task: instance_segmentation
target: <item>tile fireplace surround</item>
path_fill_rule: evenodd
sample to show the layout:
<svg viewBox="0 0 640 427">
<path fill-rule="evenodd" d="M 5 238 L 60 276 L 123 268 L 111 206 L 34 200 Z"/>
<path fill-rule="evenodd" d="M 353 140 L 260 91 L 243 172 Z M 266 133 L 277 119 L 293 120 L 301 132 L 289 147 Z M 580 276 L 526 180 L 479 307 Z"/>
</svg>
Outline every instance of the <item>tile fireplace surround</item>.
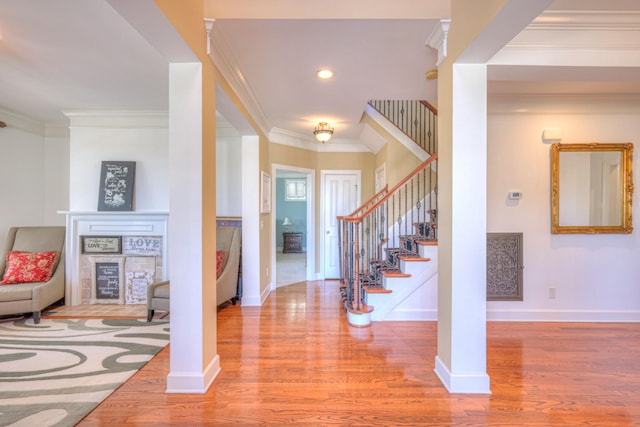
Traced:
<svg viewBox="0 0 640 427">
<path fill-rule="evenodd" d="M 163 280 L 168 277 L 167 265 L 168 241 L 168 212 L 59 212 L 66 215 L 66 278 L 65 301 L 66 305 L 74 305 L 98 303 L 121 303 L 140 304 L 143 298 L 146 304 L 146 282 Z M 101 299 L 96 294 L 96 264 L 108 265 L 116 264 L 119 277 L 116 281 L 119 286 L 119 299 Z M 121 237 L 121 251 L 108 253 L 83 253 L 82 238 L 90 237 Z"/>
</svg>

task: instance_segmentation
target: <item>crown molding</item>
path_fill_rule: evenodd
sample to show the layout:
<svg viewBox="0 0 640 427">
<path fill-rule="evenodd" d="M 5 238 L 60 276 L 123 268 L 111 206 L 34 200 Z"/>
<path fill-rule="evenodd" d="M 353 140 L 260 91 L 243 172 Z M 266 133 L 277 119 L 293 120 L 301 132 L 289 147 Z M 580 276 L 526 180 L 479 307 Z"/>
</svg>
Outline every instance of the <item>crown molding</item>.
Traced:
<svg viewBox="0 0 640 427">
<path fill-rule="evenodd" d="M 489 114 L 612 114 L 640 114 L 640 94 L 627 95 L 623 94 L 604 94 L 574 95 L 544 94 L 521 94 L 514 94 L 490 95 L 488 100 L 487 109 Z"/>
<path fill-rule="evenodd" d="M 595 31 L 600 30 L 623 31 L 640 31 L 640 11 L 582 11 L 555 10 L 542 12 L 532 23 L 527 26 L 526 30 L 576 30 Z"/>
<path fill-rule="evenodd" d="M 636 11 L 615 12 L 595 11 L 552 11 L 543 13 L 510 42 L 505 47 L 505 49 L 518 50 L 591 50 L 640 50 L 640 12 Z"/>
<path fill-rule="evenodd" d="M 284 145 L 315 152 L 372 152 L 369 148 L 362 144 L 358 140 L 336 139 L 332 139 L 324 144 L 321 143 L 316 140 L 305 135 L 279 128 L 274 128 L 268 133 L 269 142 Z"/>
<path fill-rule="evenodd" d="M 64 115 L 69 118 L 70 123 L 69 127 L 92 127 L 115 128 L 168 128 L 169 124 L 169 114 L 165 111 L 123 110 L 79 110 L 77 111 L 63 111 Z"/>
<path fill-rule="evenodd" d="M 211 52 L 209 57 L 228 83 L 232 90 L 240 100 L 264 135 L 269 134 L 270 122 L 261 107 L 252 89 L 249 85 L 241 69 L 235 56 L 220 33 L 216 32 L 213 36 L 213 43 L 211 43 Z"/>
</svg>

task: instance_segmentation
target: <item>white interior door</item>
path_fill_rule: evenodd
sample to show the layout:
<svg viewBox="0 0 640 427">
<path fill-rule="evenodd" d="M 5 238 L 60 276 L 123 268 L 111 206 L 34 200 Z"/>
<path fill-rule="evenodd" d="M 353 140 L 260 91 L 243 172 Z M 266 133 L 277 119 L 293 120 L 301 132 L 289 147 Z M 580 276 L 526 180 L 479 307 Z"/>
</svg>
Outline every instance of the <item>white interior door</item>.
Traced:
<svg viewBox="0 0 640 427">
<path fill-rule="evenodd" d="M 354 211 L 360 204 L 360 171 L 327 171 L 323 173 L 323 210 L 324 216 L 322 232 L 324 236 L 324 279 L 334 279 L 340 277 L 340 269 L 339 238 L 337 216 L 347 215 Z"/>
<path fill-rule="evenodd" d="M 386 184 L 386 163 L 382 163 L 375 171 L 375 193 L 378 193 Z"/>
</svg>

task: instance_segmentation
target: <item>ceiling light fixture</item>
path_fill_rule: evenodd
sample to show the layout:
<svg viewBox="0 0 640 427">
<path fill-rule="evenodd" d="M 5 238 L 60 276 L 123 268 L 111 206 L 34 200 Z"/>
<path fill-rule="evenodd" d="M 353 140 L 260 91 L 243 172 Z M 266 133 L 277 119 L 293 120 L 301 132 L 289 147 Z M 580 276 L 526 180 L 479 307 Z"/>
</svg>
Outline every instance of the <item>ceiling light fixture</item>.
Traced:
<svg viewBox="0 0 640 427">
<path fill-rule="evenodd" d="M 326 122 L 319 122 L 315 129 L 313 133 L 318 141 L 324 143 L 330 140 L 334 131 L 334 129 Z"/>
<path fill-rule="evenodd" d="M 333 72 L 329 69 L 321 69 L 317 71 L 317 76 L 321 79 L 328 79 L 332 77 L 333 77 Z"/>
</svg>

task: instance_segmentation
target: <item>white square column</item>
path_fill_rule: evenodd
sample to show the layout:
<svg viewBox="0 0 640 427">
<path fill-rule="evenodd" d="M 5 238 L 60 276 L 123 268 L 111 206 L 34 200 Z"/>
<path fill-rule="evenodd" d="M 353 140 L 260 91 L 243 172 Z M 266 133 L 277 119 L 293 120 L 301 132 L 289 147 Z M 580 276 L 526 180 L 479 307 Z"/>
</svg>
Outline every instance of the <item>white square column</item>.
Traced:
<svg viewBox="0 0 640 427">
<path fill-rule="evenodd" d="M 170 302 L 171 322 L 170 372 L 167 378 L 167 393 L 204 393 L 220 371 L 219 355 L 215 355 L 211 360 L 205 360 L 208 346 L 216 345 L 215 322 L 205 322 L 203 298 L 203 183 L 202 157 L 203 145 L 202 65 L 198 63 L 175 63 L 170 65 L 170 214 L 169 230 L 170 242 L 171 298 Z"/>
<path fill-rule="evenodd" d="M 439 275 L 438 298 L 438 352 L 434 370 L 450 393 L 490 393 L 488 375 L 486 371 L 486 234 L 487 116 L 487 77 L 485 64 L 453 64 L 451 75 L 443 78 L 449 79 L 452 91 L 451 104 L 444 107 L 451 109 L 451 145 L 439 147 Z"/>
</svg>

